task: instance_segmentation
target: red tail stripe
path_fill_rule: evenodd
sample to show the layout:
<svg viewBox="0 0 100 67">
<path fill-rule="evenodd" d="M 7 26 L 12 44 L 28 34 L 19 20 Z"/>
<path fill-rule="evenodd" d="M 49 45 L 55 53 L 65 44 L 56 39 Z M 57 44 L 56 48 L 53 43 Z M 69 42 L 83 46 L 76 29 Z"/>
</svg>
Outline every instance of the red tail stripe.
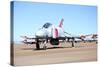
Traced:
<svg viewBox="0 0 100 67">
<path fill-rule="evenodd" d="M 62 19 L 59 25 L 59 27 L 62 27 L 64 19 Z"/>
</svg>

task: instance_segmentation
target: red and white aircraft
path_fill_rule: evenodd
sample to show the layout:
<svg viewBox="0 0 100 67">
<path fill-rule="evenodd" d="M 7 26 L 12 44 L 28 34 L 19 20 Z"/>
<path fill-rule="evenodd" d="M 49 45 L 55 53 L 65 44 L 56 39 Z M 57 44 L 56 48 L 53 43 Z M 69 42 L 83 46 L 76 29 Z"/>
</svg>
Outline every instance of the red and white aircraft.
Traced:
<svg viewBox="0 0 100 67">
<path fill-rule="evenodd" d="M 49 41 L 51 45 L 59 45 L 60 41 L 60 40 L 64 40 L 71 41 L 72 45 L 72 47 L 74 47 L 74 43 L 75 39 L 80 39 L 80 40 L 84 38 L 82 37 L 76 37 L 70 36 L 66 36 L 66 34 L 71 35 L 69 34 L 62 29 L 62 27 L 64 19 L 62 18 L 60 22 L 59 26 L 56 26 L 50 23 L 45 23 L 42 28 L 38 30 L 35 34 L 35 37 L 29 38 L 31 37 L 24 36 L 20 36 L 25 38 L 25 40 L 23 42 L 26 44 L 36 44 L 36 49 L 40 49 L 40 42 L 43 42 L 44 43 L 44 47 L 46 50 L 46 45 Z M 30 41 L 28 43 L 28 40 L 32 40 Z"/>
</svg>

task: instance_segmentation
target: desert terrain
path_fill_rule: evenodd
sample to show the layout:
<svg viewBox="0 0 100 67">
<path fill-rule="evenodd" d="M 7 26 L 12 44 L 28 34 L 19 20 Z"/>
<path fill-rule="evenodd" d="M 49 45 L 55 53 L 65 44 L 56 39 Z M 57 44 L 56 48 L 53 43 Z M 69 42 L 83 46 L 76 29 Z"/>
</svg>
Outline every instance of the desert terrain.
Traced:
<svg viewBox="0 0 100 67">
<path fill-rule="evenodd" d="M 35 48 L 35 44 L 31 45 L 19 44 L 14 44 L 14 65 L 17 66 L 22 65 L 20 66 L 25 65 L 36 65 L 47 64 L 51 64 L 66 63 L 80 62 L 91 61 L 96 61 L 97 59 L 97 46 L 95 42 L 89 42 L 85 43 L 81 42 L 79 43 L 75 43 L 75 47 L 71 47 L 71 43 L 60 43 L 59 47 L 55 48 L 53 48 L 55 47 L 49 44 L 47 44 L 47 49 L 45 50 L 42 49 L 43 45 L 41 45 L 41 50 L 36 50 Z"/>
</svg>

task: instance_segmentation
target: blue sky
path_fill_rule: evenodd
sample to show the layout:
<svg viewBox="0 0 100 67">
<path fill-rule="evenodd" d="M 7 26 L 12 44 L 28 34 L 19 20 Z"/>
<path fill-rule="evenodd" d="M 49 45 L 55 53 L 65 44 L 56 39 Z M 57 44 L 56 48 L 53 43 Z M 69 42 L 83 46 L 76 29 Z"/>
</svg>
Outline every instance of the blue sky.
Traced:
<svg viewBox="0 0 100 67">
<path fill-rule="evenodd" d="M 59 25 L 60 20 L 64 17 L 63 28 L 65 31 L 70 33 L 74 35 L 87 34 L 96 33 L 97 31 L 97 7 L 95 6 L 76 5 L 62 4 L 58 4 L 42 3 L 31 2 L 27 2 L 19 1 L 21 2 L 15 1 L 13 6 L 14 8 L 14 23 L 13 21 L 14 25 L 14 41 L 20 41 L 20 36 L 23 35 L 35 35 L 35 32 L 40 28 L 41 28 L 44 23 L 49 22 L 56 25 L 56 26 Z"/>
</svg>

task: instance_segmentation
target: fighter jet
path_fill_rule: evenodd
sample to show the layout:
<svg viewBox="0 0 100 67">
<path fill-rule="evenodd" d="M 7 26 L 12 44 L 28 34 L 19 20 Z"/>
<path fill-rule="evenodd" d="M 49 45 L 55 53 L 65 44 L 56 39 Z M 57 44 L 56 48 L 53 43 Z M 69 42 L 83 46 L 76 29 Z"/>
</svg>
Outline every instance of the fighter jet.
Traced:
<svg viewBox="0 0 100 67">
<path fill-rule="evenodd" d="M 42 48 L 46 49 L 46 45 L 49 41 L 51 45 L 59 45 L 60 41 L 63 40 L 63 41 L 67 40 L 69 43 L 69 40 L 72 44 L 72 47 L 74 47 L 74 44 L 75 38 L 79 39 L 83 39 L 80 37 L 74 37 L 69 34 L 70 33 L 65 32 L 62 28 L 64 19 L 62 18 L 59 25 L 57 26 L 54 25 L 48 22 L 43 25 L 35 34 L 35 37 L 30 38 L 26 36 L 21 36 L 26 39 L 23 41 L 23 43 L 28 44 L 36 44 L 36 49 L 39 50 L 40 48 L 40 43 L 42 42 L 44 45 L 44 47 Z M 66 36 L 66 34 L 69 35 L 71 36 Z M 32 40 L 30 41 L 28 43 L 28 40 Z"/>
<path fill-rule="evenodd" d="M 90 42 L 97 41 L 97 34 L 87 34 L 89 35 L 84 35 L 84 38 L 83 38 L 85 42 Z"/>
</svg>

